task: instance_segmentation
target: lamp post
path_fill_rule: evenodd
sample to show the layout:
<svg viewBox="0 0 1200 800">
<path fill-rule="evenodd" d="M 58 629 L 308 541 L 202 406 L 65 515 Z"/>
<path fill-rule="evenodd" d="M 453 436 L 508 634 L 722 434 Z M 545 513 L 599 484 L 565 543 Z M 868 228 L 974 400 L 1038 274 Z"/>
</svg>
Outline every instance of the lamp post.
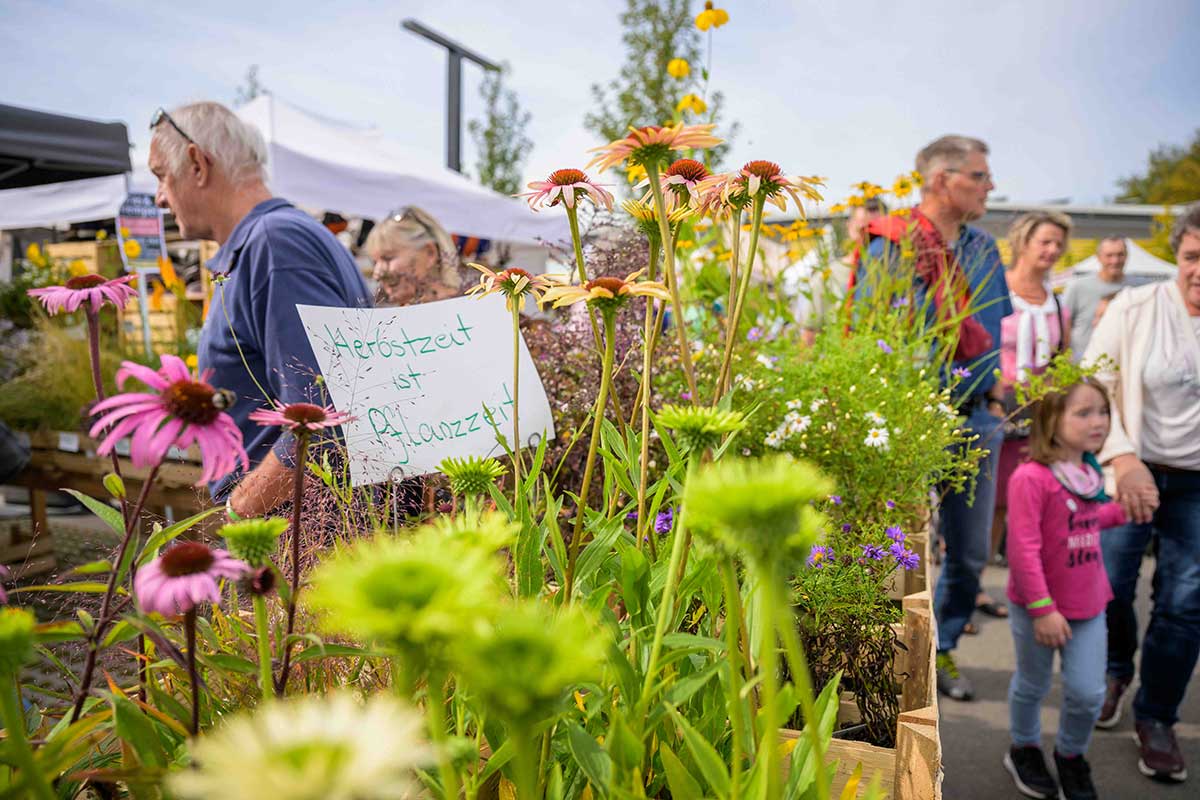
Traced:
<svg viewBox="0 0 1200 800">
<path fill-rule="evenodd" d="M 410 18 L 402 21 L 400 26 L 446 49 L 447 55 L 447 93 L 446 164 L 448 168 L 461 173 L 462 62 L 464 58 L 477 64 L 486 70 L 499 71 L 500 66 L 443 35 L 425 26 L 416 20 Z"/>
</svg>

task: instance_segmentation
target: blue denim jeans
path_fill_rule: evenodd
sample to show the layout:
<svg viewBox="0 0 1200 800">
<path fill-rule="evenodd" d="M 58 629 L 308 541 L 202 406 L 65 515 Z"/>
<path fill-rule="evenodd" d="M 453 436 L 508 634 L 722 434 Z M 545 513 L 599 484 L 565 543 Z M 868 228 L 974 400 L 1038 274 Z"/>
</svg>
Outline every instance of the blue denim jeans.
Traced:
<svg viewBox="0 0 1200 800">
<path fill-rule="evenodd" d="M 1069 621 L 1072 636 L 1061 651 L 1061 665 L 1063 685 L 1063 701 L 1055 747 L 1058 753 L 1067 757 L 1086 754 L 1093 728 L 1102 708 L 1105 695 L 1104 655 L 1107 637 L 1104 613 L 1090 619 Z M 1010 609 L 1010 623 L 1016 654 L 1016 669 L 1011 680 L 1008 694 L 1011 739 L 1015 746 L 1041 746 L 1041 704 L 1051 687 L 1055 650 L 1037 643 L 1034 638 L 1033 620 L 1024 609 L 1014 605 Z"/>
<path fill-rule="evenodd" d="M 968 429 L 979 436 L 979 440 L 973 444 L 990 452 L 981 460 L 973 488 L 969 482 L 963 491 L 947 494 L 940 508 L 940 534 L 945 544 L 945 555 L 934 595 L 934 603 L 938 632 L 938 651 L 948 651 L 954 649 L 965 625 L 973 614 L 980 585 L 980 576 L 989 556 L 991 530 L 995 505 L 996 479 L 1003 436 L 998 419 L 987 412 L 986 406 L 980 403 L 971 412 L 965 425 Z M 974 491 L 974 502 L 970 502 L 972 487 Z"/>
<path fill-rule="evenodd" d="M 1107 667 L 1109 676 L 1127 680 L 1133 678 L 1137 636 L 1137 622 L 1133 605 L 1143 557 L 1150 542 L 1155 544 L 1156 564 L 1152 583 L 1153 603 L 1150 622 L 1142 643 L 1141 686 L 1133 703 L 1135 718 L 1173 724 L 1200 654 L 1200 473 L 1169 472 L 1150 469 L 1160 492 L 1160 506 L 1150 524 L 1131 524 L 1102 531 L 1101 542 L 1105 564 L 1115 597 L 1106 608 L 1109 629 Z"/>
</svg>

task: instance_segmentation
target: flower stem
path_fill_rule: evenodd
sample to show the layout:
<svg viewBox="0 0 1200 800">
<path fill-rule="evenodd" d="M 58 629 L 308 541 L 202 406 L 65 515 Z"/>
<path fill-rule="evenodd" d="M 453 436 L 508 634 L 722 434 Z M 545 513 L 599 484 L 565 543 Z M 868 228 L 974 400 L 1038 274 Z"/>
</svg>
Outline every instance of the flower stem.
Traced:
<svg viewBox="0 0 1200 800">
<path fill-rule="evenodd" d="M 537 800 L 537 762 L 538 754 L 533 745 L 532 738 L 529 731 L 525 730 L 518 731 L 514 730 L 511 736 L 514 746 L 514 756 L 513 761 L 517 800 Z"/>
<path fill-rule="evenodd" d="M 819 800 L 828 800 L 830 796 L 826 778 L 825 753 L 819 728 L 820 724 L 815 707 L 815 696 L 812 685 L 807 661 L 796 630 L 793 615 L 789 611 L 779 622 L 779 632 L 783 641 L 793 679 L 796 685 L 805 721 L 805 727 L 816 762 L 818 796 Z"/>
<path fill-rule="evenodd" d="M 192 713 L 190 725 L 191 736 L 197 736 L 199 728 L 199 685 L 196 662 L 196 611 L 194 607 L 184 613 L 184 626 L 186 639 L 188 675 L 191 686 L 192 702 Z"/>
<path fill-rule="evenodd" d="M 276 695 L 280 697 L 284 695 L 289 678 L 292 643 L 291 638 L 294 632 L 295 620 L 300 579 L 300 523 L 303 497 L 304 469 L 309 441 L 307 432 L 296 432 L 296 437 L 291 530 L 291 558 L 290 595 L 288 605 L 288 616 L 283 659 L 280 676 L 276 686 Z"/>
<path fill-rule="evenodd" d="M 438 751 L 438 761 L 444 800 L 457 800 L 459 793 L 458 775 L 454 769 L 451 756 L 446 745 L 446 675 L 430 673 L 427 683 L 427 715 L 431 739 Z"/>
<path fill-rule="evenodd" d="M 521 340 L 519 327 L 520 309 L 516 302 L 523 302 L 523 297 L 513 302 L 512 312 L 513 328 L 513 387 L 512 391 L 513 405 L 513 447 L 514 493 L 513 508 L 519 512 L 523 495 L 521 475 L 522 466 L 521 449 L 521 442 L 519 428 L 519 402 L 520 392 L 519 379 L 520 345 Z"/>
<path fill-rule="evenodd" d="M 778 681 L 778 653 L 776 616 L 777 604 L 776 577 L 769 568 L 760 572 L 759 577 L 761 637 L 759 663 L 762 690 L 761 731 L 760 747 L 756 758 L 765 758 L 766 798 L 774 800 L 780 796 L 779 786 L 780 754 L 777 713 Z"/>
<path fill-rule="evenodd" d="M 643 340 L 643 357 L 640 399 L 641 428 L 639 462 L 639 480 L 637 490 L 636 544 L 639 550 L 643 547 L 643 538 L 649 527 L 646 517 L 646 502 L 648 473 L 650 420 L 649 409 L 651 394 L 652 371 L 654 306 L 650 298 L 646 298 Z"/>
<path fill-rule="evenodd" d="M 732 731 L 731 773 L 729 800 L 738 800 L 740 790 L 739 786 L 742 769 L 742 750 L 744 735 L 744 728 L 742 716 L 743 706 L 741 696 L 742 674 L 738 648 L 741 611 L 740 593 L 732 560 L 723 557 L 719 565 L 725 593 L 725 614 L 724 631 L 730 670 L 730 677 L 727 702 Z"/>
<path fill-rule="evenodd" d="M 747 260 L 741 275 L 736 300 L 727 324 L 725 348 L 721 369 L 718 375 L 718 385 L 717 402 L 727 390 L 731 381 L 731 365 L 733 349 L 741 316 L 753 271 L 765 200 L 761 192 L 753 201 L 750 243 Z"/>
<path fill-rule="evenodd" d="M 3 721 L 9 743 L 8 752 L 23 776 L 22 782 L 30 793 L 29 797 L 35 797 L 39 800 L 56 800 L 56 796 L 45 777 L 37 767 L 34 754 L 26 735 L 26 721 L 23 713 L 17 681 L 17 672 L 10 675 L 4 675 L 0 680 L 0 715 Z"/>
<path fill-rule="evenodd" d="M 107 398 L 101 374 L 99 317 L 97 311 L 92 310 L 89 303 L 85 307 L 89 345 L 89 350 L 93 382 L 97 401 L 102 401 Z M 117 477 L 121 478 L 119 457 L 114 447 L 110 454 L 114 473 Z M 119 500 L 123 517 L 128 513 L 127 502 L 123 493 Z"/>
<path fill-rule="evenodd" d="M 110 571 L 99 614 L 88 643 L 88 649 L 70 720 L 72 724 L 78 720 L 89 692 L 101 641 L 112 619 L 112 600 L 115 593 L 118 574 L 139 523 L 141 514 L 158 471 L 160 465 L 156 464 L 149 470 L 136 502 L 125 519 L 125 532 Z"/>
<path fill-rule="evenodd" d="M 691 355 L 688 345 L 685 321 L 675 268 L 675 241 L 670 229 L 662 188 L 660 183 L 657 163 L 651 161 L 645 165 L 654 200 L 660 229 L 664 258 L 664 270 L 672 300 L 672 307 L 680 357 L 684 370 L 692 403 L 698 402 L 697 387 Z"/>
<path fill-rule="evenodd" d="M 586 271 L 581 238 L 578 224 L 577 207 L 566 207 L 573 244 L 578 274 L 581 284 L 587 283 L 589 279 Z M 593 333 L 593 340 L 598 351 L 603 351 L 603 346 L 600 329 L 597 323 L 593 309 L 588 305 L 586 310 Z M 624 416 L 620 407 L 619 399 L 614 392 L 609 400 L 612 404 L 614 413 L 622 432 L 625 428 Z"/>
<path fill-rule="evenodd" d="M 595 406 L 591 437 L 582 484 L 578 498 L 578 508 L 568 555 L 568 561 L 565 578 L 565 587 L 564 602 L 570 602 L 574 585 L 576 563 L 588 504 L 588 497 L 593 474 L 611 380 L 615 346 L 615 312 L 609 310 L 604 312 L 605 334 L 604 352 L 600 387 Z"/>
<path fill-rule="evenodd" d="M 650 691 L 657 671 L 663 640 L 671 618 L 674 614 L 675 592 L 677 586 L 679 569 L 684 553 L 687 509 L 686 505 L 681 508 L 677 524 L 675 528 L 670 557 L 662 595 L 659 604 L 655 630 L 638 707 L 637 719 L 643 718 L 648 708 Z M 697 459 L 693 452 L 688 457 L 687 475 L 684 486 L 694 478 Z"/>
<path fill-rule="evenodd" d="M 270 697 L 273 689 L 273 675 L 270 642 L 268 611 L 265 596 L 256 594 L 252 598 L 255 623 L 259 664 L 259 679 L 261 694 L 264 700 Z"/>
</svg>

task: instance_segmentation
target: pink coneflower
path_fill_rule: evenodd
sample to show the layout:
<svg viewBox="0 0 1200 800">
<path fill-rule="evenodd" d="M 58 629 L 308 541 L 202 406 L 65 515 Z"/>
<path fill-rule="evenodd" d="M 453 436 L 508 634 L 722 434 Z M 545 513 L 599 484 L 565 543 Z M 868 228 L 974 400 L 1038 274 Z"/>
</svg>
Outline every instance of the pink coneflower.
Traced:
<svg viewBox="0 0 1200 800">
<path fill-rule="evenodd" d="M 651 164 L 656 166 L 669 158 L 671 152 L 689 149 L 705 149 L 720 144 L 723 140 L 711 134 L 716 124 L 685 125 L 681 122 L 667 126 L 647 126 L 639 128 L 630 127 L 630 135 L 589 151 L 598 153 L 586 166 L 602 171 L 628 160 L 632 164 L 644 166 Z"/>
<path fill-rule="evenodd" d="M 248 418 L 262 426 L 279 426 L 294 433 L 303 432 L 314 432 L 324 429 L 338 426 L 355 420 L 356 417 L 338 412 L 332 406 L 322 407 L 318 405 L 306 403 L 279 404 L 276 408 L 265 408 L 253 411 Z"/>
<path fill-rule="evenodd" d="M 134 590 L 140 607 L 148 613 L 155 612 L 169 617 L 185 614 L 204 602 L 217 603 L 220 599 L 218 580 L 222 578 L 236 580 L 251 572 L 248 565 L 231 557 L 227 551 L 211 548 L 199 542 L 186 541 L 175 544 L 137 572 L 134 582 Z"/>
<path fill-rule="evenodd" d="M 96 404 L 91 412 L 101 415 L 88 434 L 94 438 L 105 431 L 105 439 L 97 449 L 98 455 L 107 455 L 123 437 L 131 434 L 131 458 L 135 466 L 147 467 L 161 463 L 170 447 L 186 448 L 196 443 L 201 451 L 203 470 L 199 485 L 219 479 L 235 469 L 239 462 L 249 470 L 249 460 L 242 442 L 242 434 L 232 419 L 222 411 L 231 402 L 227 393 L 215 389 L 205 381 L 206 375 L 196 379 L 181 358 L 171 355 L 161 355 L 161 368 L 157 370 L 132 362 L 124 362 L 116 375 L 118 387 L 123 387 L 127 378 L 134 377 L 156 391 L 152 392 L 120 394 Z"/>
<path fill-rule="evenodd" d="M 96 274 L 88 274 L 71 278 L 62 286 L 54 286 L 28 290 L 27 294 L 40 300 L 51 315 L 64 311 L 73 312 L 86 303 L 90 303 L 92 312 L 98 312 L 105 301 L 122 310 L 130 299 L 136 296 L 137 291 L 127 284 L 136 279 L 136 275 L 128 275 L 110 280 Z"/>
<path fill-rule="evenodd" d="M 673 162 L 664 172 L 661 179 L 661 184 L 665 190 L 670 190 L 671 194 L 682 203 L 698 205 L 701 199 L 700 183 L 711 175 L 704 163 L 688 158 L 681 158 Z"/>
<path fill-rule="evenodd" d="M 537 210 L 547 206 L 555 206 L 561 201 L 569 208 L 574 208 L 578 199 L 584 196 L 589 197 L 596 206 L 602 206 L 611 211 L 614 197 L 599 184 L 593 183 L 583 171 L 569 168 L 553 171 L 546 181 L 533 181 L 526 186 L 533 191 L 519 194 L 518 197 L 525 197 L 531 209 Z"/>
<path fill-rule="evenodd" d="M 722 204 L 737 208 L 743 207 L 761 193 L 765 200 L 772 202 L 782 210 L 788 210 L 785 193 L 791 197 L 799 211 L 803 211 L 800 195 L 814 202 L 820 202 L 821 196 L 817 189 L 824 182 L 820 177 L 785 176 L 777 163 L 763 160 L 757 160 L 746 163 L 740 171 L 714 176 L 701 182 L 699 189 L 703 195 L 706 207 L 714 207 Z"/>
<path fill-rule="evenodd" d="M 2 584 L 0 584 L 0 604 L 7 603 L 8 599 L 7 593 L 4 589 Z M 0 580 L 9 576 L 9 569 L 3 565 L 0 565 Z"/>
</svg>

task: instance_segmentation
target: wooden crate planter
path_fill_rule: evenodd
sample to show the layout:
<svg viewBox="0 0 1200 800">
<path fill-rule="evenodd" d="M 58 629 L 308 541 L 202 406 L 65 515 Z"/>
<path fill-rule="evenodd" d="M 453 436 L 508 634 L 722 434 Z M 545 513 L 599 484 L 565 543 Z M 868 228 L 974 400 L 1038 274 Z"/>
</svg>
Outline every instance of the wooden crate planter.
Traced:
<svg viewBox="0 0 1200 800">
<path fill-rule="evenodd" d="M 11 482 L 30 490 L 31 537 L 20 537 L 10 530 L 9 540 L 0 551 L 0 561 L 18 565 L 17 570 L 22 574 L 34 574 L 54 568 L 52 526 L 47 512 L 45 492 L 68 488 L 99 498 L 109 497 L 102 480 L 112 469 L 111 458 L 96 455 L 97 442 L 81 434 L 66 432 L 49 433 L 39 432 L 29 435 L 31 458 L 28 467 Z M 198 449 L 192 448 L 171 458 L 161 466 L 147 502 L 147 510 L 161 514 L 169 508 L 177 518 L 186 516 L 209 506 L 208 490 L 194 486 L 202 473 Z M 136 498 L 148 476 L 148 469 L 134 467 L 128 456 L 120 456 L 119 461 L 127 493 Z"/>
<path fill-rule="evenodd" d="M 49 243 L 44 246 L 44 252 L 51 258 L 68 264 L 75 261 L 82 261 L 88 272 L 97 273 L 113 279 L 123 273 L 124 267 L 115 239 L 103 241 L 90 241 Z"/>
</svg>

